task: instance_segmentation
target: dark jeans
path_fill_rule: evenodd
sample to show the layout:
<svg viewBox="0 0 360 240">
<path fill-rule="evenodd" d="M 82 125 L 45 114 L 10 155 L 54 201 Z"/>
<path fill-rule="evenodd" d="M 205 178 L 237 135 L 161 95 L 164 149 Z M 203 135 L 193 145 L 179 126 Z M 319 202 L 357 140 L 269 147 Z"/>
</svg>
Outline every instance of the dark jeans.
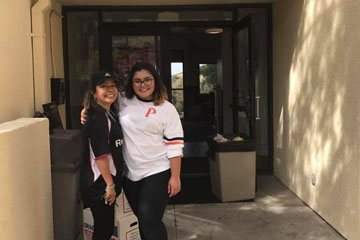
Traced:
<svg viewBox="0 0 360 240">
<path fill-rule="evenodd" d="M 111 237 L 113 233 L 114 229 L 114 207 L 115 203 L 109 206 L 110 205 L 105 205 L 104 200 L 102 200 L 102 203 L 100 203 L 95 206 L 91 206 L 90 209 L 92 213 L 94 221 L 94 231 L 92 240 L 109 240 Z"/>
<path fill-rule="evenodd" d="M 166 206 L 169 200 L 169 195 L 167 191 L 168 182 L 171 174 L 170 169 L 165 171 L 155 174 L 135 182 L 125 178 L 123 182 L 123 189 L 130 205 L 139 222 L 140 235 L 142 240 L 168 240 L 166 228 L 162 220 Z"/>
</svg>

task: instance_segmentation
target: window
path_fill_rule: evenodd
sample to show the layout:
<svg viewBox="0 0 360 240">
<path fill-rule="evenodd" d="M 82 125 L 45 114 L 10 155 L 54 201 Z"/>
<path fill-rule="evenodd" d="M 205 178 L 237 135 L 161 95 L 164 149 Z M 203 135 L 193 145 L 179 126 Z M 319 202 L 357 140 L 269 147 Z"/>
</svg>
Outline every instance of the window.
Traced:
<svg viewBox="0 0 360 240">
<path fill-rule="evenodd" d="M 171 84 L 172 102 L 177 110 L 181 118 L 184 117 L 184 97 L 183 76 L 183 63 L 181 62 L 172 62 L 171 65 Z"/>
<path fill-rule="evenodd" d="M 199 69 L 200 93 L 202 94 L 212 92 L 214 92 L 216 84 L 217 70 L 217 65 L 215 64 L 199 64 Z"/>
</svg>

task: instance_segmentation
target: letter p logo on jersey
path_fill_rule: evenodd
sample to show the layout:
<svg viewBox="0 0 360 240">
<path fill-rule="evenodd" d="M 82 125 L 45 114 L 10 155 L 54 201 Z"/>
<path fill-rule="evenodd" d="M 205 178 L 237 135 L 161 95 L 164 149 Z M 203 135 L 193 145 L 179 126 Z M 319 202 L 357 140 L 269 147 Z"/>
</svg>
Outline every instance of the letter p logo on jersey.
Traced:
<svg viewBox="0 0 360 240">
<path fill-rule="evenodd" d="M 145 116 L 146 117 L 147 117 L 151 114 L 156 114 L 156 109 L 151 107 L 150 107 L 147 112 Z"/>
</svg>

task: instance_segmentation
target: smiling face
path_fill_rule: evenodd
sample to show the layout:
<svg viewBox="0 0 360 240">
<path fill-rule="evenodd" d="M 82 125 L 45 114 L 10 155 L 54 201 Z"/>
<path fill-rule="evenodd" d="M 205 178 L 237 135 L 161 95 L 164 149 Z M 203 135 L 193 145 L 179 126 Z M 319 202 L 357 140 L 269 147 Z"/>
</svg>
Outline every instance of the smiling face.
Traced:
<svg viewBox="0 0 360 240">
<path fill-rule="evenodd" d="M 143 69 L 134 73 L 133 80 L 132 78 L 133 84 L 133 88 L 136 95 L 140 98 L 144 100 L 153 100 L 153 94 L 155 87 L 155 80 L 154 78 L 148 71 Z"/>
<path fill-rule="evenodd" d="M 111 79 L 107 79 L 102 83 L 96 86 L 96 91 L 95 89 L 94 97 L 98 104 L 105 108 L 106 110 L 110 110 L 110 107 L 112 103 L 116 100 L 118 94 L 118 90 L 115 82 Z"/>
</svg>

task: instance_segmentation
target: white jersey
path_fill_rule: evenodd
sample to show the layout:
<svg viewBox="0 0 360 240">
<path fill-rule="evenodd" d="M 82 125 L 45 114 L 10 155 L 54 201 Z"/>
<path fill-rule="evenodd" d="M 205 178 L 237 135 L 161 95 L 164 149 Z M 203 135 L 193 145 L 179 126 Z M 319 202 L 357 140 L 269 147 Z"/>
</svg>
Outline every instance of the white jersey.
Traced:
<svg viewBox="0 0 360 240">
<path fill-rule="evenodd" d="M 184 145 L 183 140 L 183 130 L 179 116 L 175 108 L 170 102 L 166 101 L 159 106 L 155 106 L 152 101 L 139 100 L 135 95 L 132 99 L 128 99 L 119 95 L 119 108 L 120 110 L 119 117 L 124 136 L 123 153 L 125 161 L 129 170 L 128 174 L 128 178 L 133 181 L 137 181 L 149 176 L 166 170 L 170 168 L 170 163 L 169 158 L 178 156 L 182 156 L 182 149 Z"/>
</svg>

